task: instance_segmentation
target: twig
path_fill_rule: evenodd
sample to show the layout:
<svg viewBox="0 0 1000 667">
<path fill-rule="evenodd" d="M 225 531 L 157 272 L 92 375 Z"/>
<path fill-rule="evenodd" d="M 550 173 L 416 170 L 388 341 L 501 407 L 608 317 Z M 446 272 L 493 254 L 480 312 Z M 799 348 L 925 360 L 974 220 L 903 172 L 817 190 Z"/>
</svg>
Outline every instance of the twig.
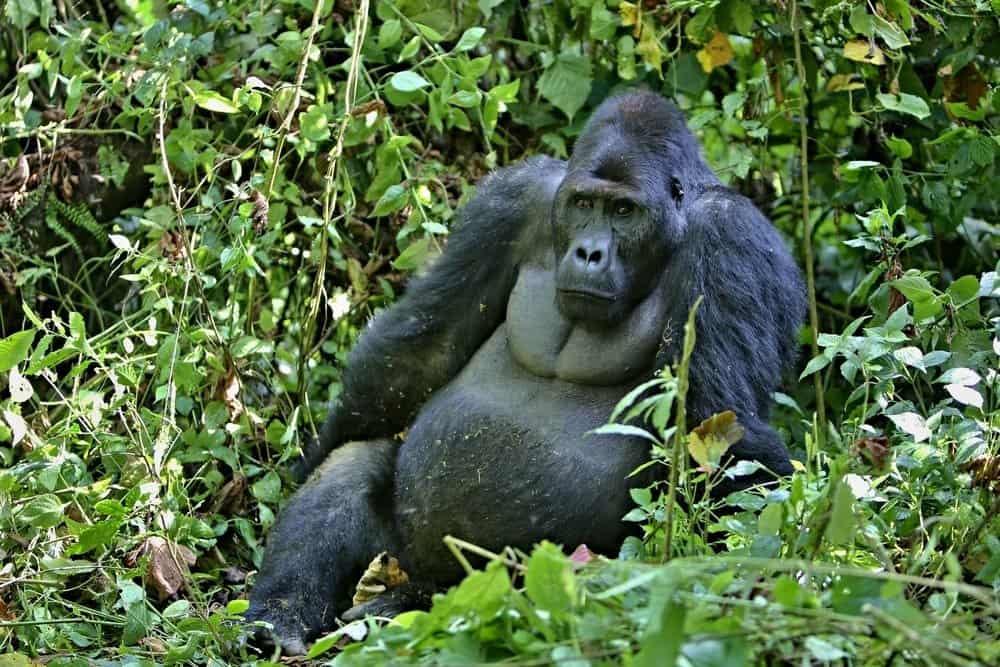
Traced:
<svg viewBox="0 0 1000 667">
<path fill-rule="evenodd" d="M 490 560 L 498 560 L 506 565 L 520 572 L 524 572 L 527 568 L 516 560 L 512 558 L 499 554 L 490 551 L 474 544 L 447 534 L 442 540 L 462 566 L 466 573 L 471 573 L 474 569 L 465 557 L 462 551 L 466 551 Z"/>
</svg>

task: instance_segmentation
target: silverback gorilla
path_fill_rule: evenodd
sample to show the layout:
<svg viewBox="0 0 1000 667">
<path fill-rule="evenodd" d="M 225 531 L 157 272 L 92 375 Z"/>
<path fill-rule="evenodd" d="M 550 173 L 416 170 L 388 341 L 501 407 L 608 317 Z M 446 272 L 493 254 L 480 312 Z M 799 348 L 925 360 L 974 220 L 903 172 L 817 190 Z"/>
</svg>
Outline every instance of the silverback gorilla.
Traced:
<svg viewBox="0 0 1000 667">
<path fill-rule="evenodd" d="M 628 475 L 648 458 L 648 444 L 628 437 L 587 434 L 605 422 L 618 399 L 679 355 L 686 315 L 698 295 L 697 343 L 690 369 L 689 420 L 700 420 L 727 408 L 736 411 L 746 436 L 731 450 L 736 458 L 757 460 L 775 475 L 791 472 L 787 452 L 765 418 L 782 370 L 794 355 L 795 338 L 805 306 L 799 271 L 772 225 L 748 200 L 723 186 L 701 157 L 698 144 L 677 108 L 651 92 L 633 92 L 605 101 L 587 123 L 568 162 L 537 156 L 486 177 L 463 212 L 443 254 L 394 306 L 377 316 L 361 337 L 344 372 L 340 397 L 302 467 L 315 471 L 282 512 L 271 534 L 247 618 L 268 621 L 286 652 L 299 652 L 350 607 L 353 587 L 369 561 L 381 550 L 396 555 L 414 580 L 351 612 L 389 614 L 426 603 L 431 591 L 456 582 L 462 573 L 441 540 L 447 533 L 497 551 L 507 544 L 525 548 L 545 538 L 571 548 L 584 542 L 597 552 L 614 554 L 630 530 L 620 519 L 630 508 L 629 488 L 653 481 Z M 722 484 L 721 494 L 772 478 L 760 472 Z"/>
</svg>

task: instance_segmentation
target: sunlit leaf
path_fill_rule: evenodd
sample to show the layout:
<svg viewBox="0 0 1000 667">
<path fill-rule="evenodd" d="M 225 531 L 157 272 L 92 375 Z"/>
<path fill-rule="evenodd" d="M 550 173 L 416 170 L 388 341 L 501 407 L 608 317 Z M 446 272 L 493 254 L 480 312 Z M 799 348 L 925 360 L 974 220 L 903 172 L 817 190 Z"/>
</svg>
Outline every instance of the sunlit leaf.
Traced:
<svg viewBox="0 0 1000 667">
<path fill-rule="evenodd" d="M 7 371 L 25 359 L 34 337 L 35 332 L 32 330 L 28 330 L 19 332 L 0 340 L 0 373 Z"/>
<path fill-rule="evenodd" d="M 876 96 L 878 100 L 886 109 L 913 116 L 919 119 L 927 118 L 930 114 L 930 110 L 925 100 L 919 97 L 907 93 L 893 94 L 880 93 Z"/>
<path fill-rule="evenodd" d="M 886 61 L 884 54 L 880 48 L 872 41 L 866 40 L 852 40 L 844 44 L 843 55 L 848 59 L 875 65 L 884 65 Z"/>
</svg>

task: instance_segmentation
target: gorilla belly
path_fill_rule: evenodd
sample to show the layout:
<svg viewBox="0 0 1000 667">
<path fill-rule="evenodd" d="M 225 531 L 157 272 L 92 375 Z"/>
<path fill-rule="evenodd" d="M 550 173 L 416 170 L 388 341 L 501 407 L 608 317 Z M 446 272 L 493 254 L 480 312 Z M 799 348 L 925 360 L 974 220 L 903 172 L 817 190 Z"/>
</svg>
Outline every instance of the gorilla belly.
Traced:
<svg viewBox="0 0 1000 667">
<path fill-rule="evenodd" d="M 460 374 L 421 410 L 399 452 L 396 480 L 396 516 L 407 559 L 417 576 L 447 581 L 459 571 L 453 558 L 441 542 L 447 533 L 492 550 L 511 545 L 526 548 L 544 538 L 571 548 L 583 542 L 595 550 L 613 555 L 629 529 L 620 519 L 631 507 L 628 489 L 645 481 L 628 475 L 648 458 L 648 445 L 640 440 L 587 433 L 605 423 L 614 406 L 631 386 L 588 387 L 528 373 L 511 358 L 505 325 L 499 328 Z"/>
</svg>

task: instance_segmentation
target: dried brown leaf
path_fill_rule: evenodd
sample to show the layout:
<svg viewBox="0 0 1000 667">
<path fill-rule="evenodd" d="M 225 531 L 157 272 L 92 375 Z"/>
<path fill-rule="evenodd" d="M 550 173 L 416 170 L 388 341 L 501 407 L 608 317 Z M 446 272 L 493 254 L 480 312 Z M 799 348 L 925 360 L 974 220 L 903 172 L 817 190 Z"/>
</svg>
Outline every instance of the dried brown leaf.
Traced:
<svg viewBox="0 0 1000 667">
<path fill-rule="evenodd" d="M 149 559 L 146 574 L 146 584 L 157 592 L 160 600 L 174 597 L 185 585 L 190 576 L 189 568 L 196 563 L 196 555 L 189 548 L 171 542 L 160 536 L 149 536 L 134 550 L 126 558 L 126 564 L 133 565 L 143 558 Z"/>
</svg>

